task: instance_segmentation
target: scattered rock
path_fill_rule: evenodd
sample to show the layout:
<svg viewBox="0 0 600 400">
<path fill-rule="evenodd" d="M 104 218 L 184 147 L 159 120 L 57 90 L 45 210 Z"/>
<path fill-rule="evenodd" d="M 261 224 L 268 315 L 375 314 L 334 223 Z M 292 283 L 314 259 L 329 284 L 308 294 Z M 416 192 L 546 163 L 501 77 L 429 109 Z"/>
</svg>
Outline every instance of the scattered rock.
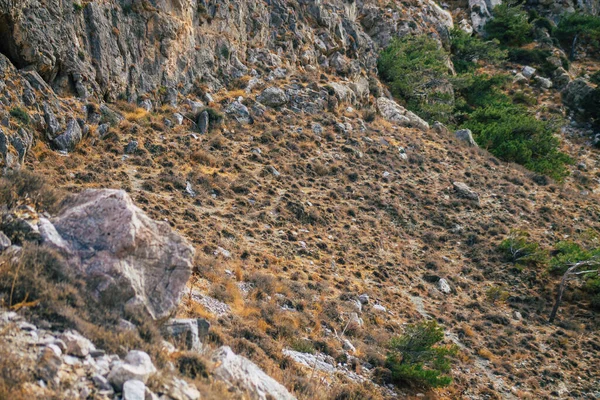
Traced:
<svg viewBox="0 0 600 400">
<path fill-rule="evenodd" d="M 285 387 L 269 376 L 257 366 L 249 360 L 241 356 L 234 354 L 230 347 L 224 346 L 212 353 L 211 359 L 217 366 L 213 372 L 213 376 L 218 379 L 241 388 L 251 396 L 251 398 L 262 400 L 272 399 L 285 400 L 291 400 L 295 398 Z"/>
<path fill-rule="evenodd" d="M 199 131 L 201 134 L 205 134 L 208 132 L 209 128 L 209 116 L 208 112 L 205 110 L 199 114 L 198 119 L 198 123 L 197 121 Z"/>
<path fill-rule="evenodd" d="M 522 71 L 522 74 L 525 78 L 530 79 L 535 75 L 536 71 L 536 69 L 532 67 L 528 66 L 525 66 Z"/>
<path fill-rule="evenodd" d="M 146 400 L 146 391 L 147 389 L 144 382 L 134 379 L 126 381 L 123 385 L 122 400 Z"/>
<path fill-rule="evenodd" d="M 459 130 L 454 133 L 455 137 L 473 147 L 478 147 L 478 146 L 473 137 L 472 132 L 468 129 L 463 129 Z"/>
<path fill-rule="evenodd" d="M 446 279 L 442 278 L 437 282 L 438 288 L 442 293 L 449 294 L 453 291 L 452 290 L 449 284 Z"/>
<path fill-rule="evenodd" d="M 123 361 L 119 361 L 115 363 L 108 376 L 108 380 L 116 390 L 121 391 L 123 388 L 124 383 L 130 380 L 138 380 L 145 384 L 148 380 L 149 377 L 157 371 L 148 354 L 144 352 L 136 350 L 132 350 L 127 355 Z"/>
<path fill-rule="evenodd" d="M 65 353 L 71 355 L 79 357 L 85 357 L 89 354 L 91 350 L 95 350 L 95 346 L 86 338 L 81 335 L 77 332 L 73 331 L 68 331 L 62 334 L 60 338 L 65 344 L 66 348 Z"/>
<path fill-rule="evenodd" d="M 66 131 L 62 134 L 53 139 L 52 143 L 57 150 L 66 151 L 70 151 L 74 150 L 77 145 L 82 139 L 82 132 L 80 127 L 78 123 L 75 119 L 71 119 L 67 124 Z"/>
<path fill-rule="evenodd" d="M 275 108 L 287 104 L 288 98 L 284 91 L 282 89 L 275 87 L 269 87 L 262 92 L 257 98 L 257 101 L 261 103 L 266 106 Z"/>
<path fill-rule="evenodd" d="M 457 194 L 461 197 L 463 197 L 472 200 L 479 201 L 479 196 L 476 192 L 472 191 L 470 187 L 464 183 L 462 182 L 453 182 L 453 186 Z"/>
<path fill-rule="evenodd" d="M 414 127 L 423 130 L 429 130 L 429 124 L 418 116 L 399 105 L 394 101 L 383 97 L 377 98 L 377 108 L 384 119 L 390 122 L 395 123 L 401 126 Z"/>
<path fill-rule="evenodd" d="M 0 253 L 7 249 L 11 246 L 11 242 L 9 238 L 2 232 L 0 230 Z"/>
</svg>

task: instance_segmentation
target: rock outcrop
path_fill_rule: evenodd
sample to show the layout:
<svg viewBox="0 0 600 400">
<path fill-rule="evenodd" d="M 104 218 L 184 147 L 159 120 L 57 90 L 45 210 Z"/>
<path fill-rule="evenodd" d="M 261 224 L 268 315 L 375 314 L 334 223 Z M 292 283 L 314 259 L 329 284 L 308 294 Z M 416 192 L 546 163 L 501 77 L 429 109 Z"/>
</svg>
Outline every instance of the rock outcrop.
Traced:
<svg viewBox="0 0 600 400">
<path fill-rule="evenodd" d="M 294 400 L 295 398 L 285 387 L 266 374 L 257 366 L 249 360 L 241 356 L 234 354 L 230 347 L 225 346 L 216 350 L 212 355 L 211 360 L 218 366 L 213 372 L 214 377 L 235 386 L 239 387 L 250 395 L 250 398 L 260 400 L 274 399 L 283 400 Z"/>
<path fill-rule="evenodd" d="M 181 236 L 173 232 L 168 224 L 154 221 L 135 205 L 127 194 L 120 190 L 88 190 L 69 199 L 60 213 L 50 222 L 44 219 L 40 223 L 40 230 L 45 244 L 61 251 L 69 256 L 70 264 L 84 274 L 97 297 L 110 296 L 106 301 L 129 312 L 143 312 L 156 320 L 169 317 L 179 302 L 183 289 L 191 274 L 192 261 L 194 250 Z"/>
</svg>

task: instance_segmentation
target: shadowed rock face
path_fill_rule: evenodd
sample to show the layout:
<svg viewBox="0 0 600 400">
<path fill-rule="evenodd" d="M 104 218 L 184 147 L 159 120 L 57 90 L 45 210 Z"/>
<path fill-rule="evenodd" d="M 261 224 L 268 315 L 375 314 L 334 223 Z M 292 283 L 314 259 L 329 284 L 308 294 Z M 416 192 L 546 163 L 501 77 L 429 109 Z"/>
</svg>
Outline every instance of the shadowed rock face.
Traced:
<svg viewBox="0 0 600 400">
<path fill-rule="evenodd" d="M 429 0 L 421 9 L 408 9 L 399 15 L 384 17 L 385 12 L 372 1 L 359 2 L 340 0 L 324 2 L 303 0 L 291 3 L 287 1 L 192 0 L 120 1 L 114 0 L 81 3 L 32 0 L 0 0 L 0 49 L 18 68 L 31 67 L 41 75 L 57 92 L 115 100 L 119 96 L 135 101 L 138 95 L 161 89 L 163 97 L 176 98 L 178 92 L 187 93 L 204 84 L 214 90 L 231 80 L 246 75 L 254 67 L 286 67 L 327 65 L 332 53 L 337 51 L 355 60 L 355 65 L 348 65 L 353 75 L 370 74 L 374 72 L 378 46 L 386 45 L 393 36 L 437 30 L 440 38 L 447 37 L 447 30 L 452 24 L 451 16 Z M 406 13 L 414 14 L 414 23 L 406 26 Z"/>
<path fill-rule="evenodd" d="M 156 320 L 168 317 L 177 305 L 186 283 L 190 276 L 194 251 L 184 238 L 173 232 L 168 224 L 151 220 L 144 212 L 134 205 L 129 196 L 122 190 L 88 190 L 71 198 L 52 224 L 43 220 L 40 228 L 46 244 L 57 248 L 71 256 L 71 264 L 76 266 L 87 278 L 96 295 L 118 308 L 123 307 L 127 312 L 146 313 Z"/>
</svg>

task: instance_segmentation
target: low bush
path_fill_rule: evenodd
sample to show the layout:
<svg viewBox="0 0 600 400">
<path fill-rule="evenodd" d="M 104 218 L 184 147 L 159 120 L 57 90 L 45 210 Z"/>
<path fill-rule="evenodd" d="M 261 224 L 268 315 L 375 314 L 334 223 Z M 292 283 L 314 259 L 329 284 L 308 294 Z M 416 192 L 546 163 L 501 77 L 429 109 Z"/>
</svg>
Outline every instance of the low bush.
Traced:
<svg viewBox="0 0 600 400">
<path fill-rule="evenodd" d="M 497 103 L 476 110 L 470 115 L 468 121 L 462 126 L 473 131 L 478 144 L 503 161 L 518 163 L 533 171 L 550 176 L 560 182 L 569 172 L 565 165 L 573 162 L 569 156 L 559 151 L 559 140 L 554 134 L 554 130 L 551 123 L 539 120 L 529 114 L 525 108 L 520 106 Z"/>
<path fill-rule="evenodd" d="M 499 48 L 496 42 L 487 43 L 454 30 L 452 36 L 452 57 L 459 70 L 466 71 L 456 76 L 450 76 L 447 64 L 449 55 L 432 39 L 426 36 L 406 37 L 396 40 L 382 52 L 378 64 L 381 77 L 389 86 L 392 93 L 403 100 L 409 110 L 432 122 L 436 120 L 446 124 L 453 128 L 470 129 L 477 143 L 503 161 L 518 163 L 537 173 L 547 175 L 559 181 L 569 174 L 566 165 L 573 162 L 567 155 L 559 151 L 560 140 L 553 134 L 557 129 L 554 122 L 538 120 L 522 103 L 529 104 L 532 99 L 516 96 L 515 101 L 505 93 L 507 84 L 512 81 L 510 76 L 501 74 L 493 76 L 473 72 L 479 59 L 491 63 L 500 62 L 506 53 Z M 549 70 L 553 67 L 545 59 L 551 54 L 541 50 L 511 51 L 514 57 L 533 62 L 539 67 Z M 527 14 L 520 9 L 502 10 L 511 18 L 527 20 Z"/>
<path fill-rule="evenodd" d="M 477 67 L 479 62 L 483 62 L 494 65 L 498 64 L 506 59 L 508 53 L 504 50 L 500 49 L 498 40 L 483 41 L 479 36 L 473 36 L 460 29 L 455 29 L 451 31 L 451 45 L 452 61 L 457 73 L 462 73 L 472 71 Z"/>
<path fill-rule="evenodd" d="M 562 17 L 554 31 L 554 35 L 565 49 L 570 49 L 571 59 L 575 54 L 575 49 L 578 44 L 583 44 L 590 47 L 594 51 L 600 50 L 600 16 L 596 16 L 587 14 L 575 13 L 567 14 Z"/>
<path fill-rule="evenodd" d="M 501 252 L 503 252 L 507 260 L 516 264 L 533 266 L 538 265 L 545 265 L 548 261 L 548 253 L 541 249 L 538 243 L 531 241 L 528 233 L 526 232 L 516 230 L 511 232 L 508 238 L 501 242 L 499 248 Z"/>
<path fill-rule="evenodd" d="M 392 372 L 392 381 L 400 385 L 418 386 L 435 388 L 447 386 L 452 382 L 452 378 L 448 375 L 451 369 L 450 356 L 456 355 L 457 351 L 456 346 L 437 346 L 444 338 L 444 331 L 434 320 L 407 326 L 404 334 L 391 340 L 390 346 L 390 352 L 387 358 L 386 367 Z"/>
<path fill-rule="evenodd" d="M 12 116 L 27 126 L 30 122 L 30 117 L 26 110 L 23 109 L 19 107 L 15 107 L 10 110 L 10 115 Z"/>
<path fill-rule="evenodd" d="M 512 48 L 508 50 L 508 59 L 513 62 L 523 65 L 529 65 L 535 67 L 542 75 L 551 76 L 552 72 L 556 70 L 557 67 L 548 61 L 548 58 L 552 56 L 552 52 L 548 50 L 537 49 Z"/>
<path fill-rule="evenodd" d="M 497 39 L 502 45 L 509 46 L 520 46 L 533 41 L 533 25 L 530 23 L 528 15 L 521 6 L 513 6 L 506 4 L 501 4 L 492 9 L 493 18 L 485 25 L 484 29 L 490 39 Z"/>
<path fill-rule="evenodd" d="M 443 122 L 448 120 L 452 112 L 454 99 L 452 86 L 449 80 L 448 56 L 436 41 L 424 35 L 418 36 L 407 36 L 394 40 L 380 55 L 378 66 L 381 78 L 387 82 L 392 93 L 396 97 L 402 99 L 409 109 L 424 118 L 431 121 L 436 120 Z"/>
</svg>

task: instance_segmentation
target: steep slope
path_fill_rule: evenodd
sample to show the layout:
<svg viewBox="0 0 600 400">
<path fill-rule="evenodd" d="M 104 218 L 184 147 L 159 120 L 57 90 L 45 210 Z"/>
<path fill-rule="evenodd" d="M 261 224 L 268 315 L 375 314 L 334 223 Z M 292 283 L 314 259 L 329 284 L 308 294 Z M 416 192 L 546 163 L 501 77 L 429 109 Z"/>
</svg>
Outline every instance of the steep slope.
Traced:
<svg viewBox="0 0 600 400">
<path fill-rule="evenodd" d="M 575 130 L 565 130 L 564 150 L 581 164 L 561 185 L 495 158 L 485 151 L 465 144 L 443 127 L 429 128 L 418 116 L 394 117 L 384 108 L 386 91 L 376 78 L 376 52 L 397 34 L 430 33 L 444 43 L 453 19 L 432 2 L 276 1 L 40 2 L 0 2 L 0 76 L 0 150 L 5 169 L 30 168 L 70 193 L 89 188 L 122 188 L 155 220 L 164 220 L 196 246 L 195 271 L 177 316 L 206 319 L 212 324 L 204 346 L 231 345 L 300 398 L 390 397 L 426 393 L 422 388 L 390 386 L 385 360 L 389 339 L 403 333 L 405 324 L 434 318 L 446 331 L 445 343 L 458 345 L 460 352 L 453 369 L 454 385 L 426 394 L 432 398 L 584 398 L 598 395 L 598 317 L 577 295 L 567 294 L 558 325 L 547 324 L 557 279 L 540 267 L 519 268 L 505 259 L 497 247 L 514 230 L 526 230 L 534 241 L 548 249 L 567 237 L 598 247 L 598 155 Z M 557 104 L 558 91 L 538 91 L 547 104 Z"/>
</svg>

